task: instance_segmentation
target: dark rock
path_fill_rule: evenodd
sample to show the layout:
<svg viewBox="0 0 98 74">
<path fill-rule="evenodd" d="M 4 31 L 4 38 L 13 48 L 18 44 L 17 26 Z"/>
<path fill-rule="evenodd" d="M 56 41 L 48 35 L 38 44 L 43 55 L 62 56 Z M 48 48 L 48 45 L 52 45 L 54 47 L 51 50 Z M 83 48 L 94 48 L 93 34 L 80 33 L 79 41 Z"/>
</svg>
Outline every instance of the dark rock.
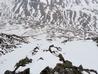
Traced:
<svg viewBox="0 0 98 74">
<path fill-rule="evenodd" d="M 6 70 L 4 74 L 30 74 L 30 68 L 25 69 L 24 71 L 16 73 L 12 71 L 7 70 L 7 72 Z"/>
<path fill-rule="evenodd" d="M 52 69 L 47 66 L 45 69 L 40 72 L 40 74 L 53 74 L 52 71 Z"/>
<path fill-rule="evenodd" d="M 29 57 L 24 57 L 26 58 L 22 59 L 17 63 L 16 63 L 14 72 L 16 72 L 16 71 L 21 65 L 22 67 L 26 66 L 26 64 L 32 63 L 32 59 L 27 58 Z"/>
<path fill-rule="evenodd" d="M 6 74 L 15 74 L 11 71 L 7 70 L 3 73 Z"/>
<path fill-rule="evenodd" d="M 16 74 L 30 74 L 30 68 L 28 68 L 23 71 Z"/>
</svg>

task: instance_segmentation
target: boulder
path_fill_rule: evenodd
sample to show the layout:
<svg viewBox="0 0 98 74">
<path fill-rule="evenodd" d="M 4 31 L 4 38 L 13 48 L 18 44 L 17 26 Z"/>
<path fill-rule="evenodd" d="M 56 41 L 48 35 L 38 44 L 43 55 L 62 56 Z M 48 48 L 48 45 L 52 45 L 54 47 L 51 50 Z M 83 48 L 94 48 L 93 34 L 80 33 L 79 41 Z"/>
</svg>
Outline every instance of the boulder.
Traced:
<svg viewBox="0 0 98 74">
<path fill-rule="evenodd" d="M 28 68 L 23 71 L 16 74 L 30 74 L 30 68 Z"/>
<path fill-rule="evenodd" d="M 47 66 L 47 67 L 40 72 L 40 74 L 53 74 L 52 71 L 52 69 Z"/>
<path fill-rule="evenodd" d="M 30 74 L 30 68 L 28 68 L 23 71 L 16 73 L 12 71 L 6 70 L 4 74 Z"/>
<path fill-rule="evenodd" d="M 11 71 L 7 70 L 3 73 L 6 74 L 15 74 Z"/>
</svg>

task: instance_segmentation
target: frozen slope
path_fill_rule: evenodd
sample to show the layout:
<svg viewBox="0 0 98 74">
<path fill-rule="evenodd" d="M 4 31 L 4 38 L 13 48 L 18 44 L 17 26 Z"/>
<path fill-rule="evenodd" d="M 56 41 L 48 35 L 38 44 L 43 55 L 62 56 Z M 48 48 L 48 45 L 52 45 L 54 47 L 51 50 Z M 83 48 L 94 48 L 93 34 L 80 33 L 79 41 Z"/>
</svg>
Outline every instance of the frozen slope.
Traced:
<svg viewBox="0 0 98 74">
<path fill-rule="evenodd" d="M 20 48 L 17 48 L 15 51 L 0 57 L 0 74 L 4 74 L 4 71 L 9 70 L 14 70 L 14 65 L 21 59 L 26 57 L 27 55 L 28 57 L 33 59 L 33 62 L 32 63 L 25 66 L 24 68 L 22 67 L 19 68 L 18 71 L 24 70 L 26 68 L 30 68 L 31 72 L 31 74 L 39 74 L 41 71 L 42 70 L 47 66 L 54 67 L 58 61 L 59 62 L 60 62 L 58 58 L 54 55 L 49 53 L 50 52 L 43 52 L 43 50 L 48 49 L 49 45 L 54 44 L 54 45 L 59 47 L 59 45 L 62 49 L 62 51 L 58 53 L 62 53 L 64 55 L 65 59 L 71 60 L 75 66 L 76 64 L 78 67 L 81 63 L 82 64 L 84 68 L 90 68 L 94 69 L 98 71 L 98 58 L 97 60 L 98 52 L 98 48 L 94 42 L 90 40 L 91 41 L 86 41 L 80 40 L 82 41 L 76 41 L 68 42 L 64 44 L 61 44 L 60 41 L 56 40 L 58 41 L 49 42 L 45 40 L 47 39 L 43 38 L 41 41 L 40 39 L 34 40 L 35 39 L 30 39 L 31 43 L 24 45 Z M 32 52 L 31 52 L 37 45 L 40 49 L 38 53 L 36 55 L 32 56 Z M 39 60 L 40 57 L 43 57 L 44 60 Z"/>
</svg>

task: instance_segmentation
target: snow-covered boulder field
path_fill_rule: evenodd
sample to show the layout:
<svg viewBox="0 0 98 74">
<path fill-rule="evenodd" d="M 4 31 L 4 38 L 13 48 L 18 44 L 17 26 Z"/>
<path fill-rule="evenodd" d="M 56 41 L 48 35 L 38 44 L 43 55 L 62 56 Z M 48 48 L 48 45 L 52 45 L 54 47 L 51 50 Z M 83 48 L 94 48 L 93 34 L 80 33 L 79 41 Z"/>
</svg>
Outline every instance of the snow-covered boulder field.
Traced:
<svg viewBox="0 0 98 74">
<path fill-rule="evenodd" d="M 56 54 L 61 53 L 64 56 L 65 60 L 69 60 L 72 61 L 73 64 L 77 66 L 82 65 L 83 65 L 84 68 L 88 68 L 98 70 L 98 58 L 97 60 L 98 52 L 98 46 L 97 48 L 96 43 L 91 40 L 84 40 L 74 41 L 63 43 L 59 42 L 62 40 L 56 39 L 58 40 L 48 41 L 44 38 L 41 38 L 45 36 L 39 36 L 38 38 L 34 39 L 30 37 L 29 40 L 30 42 L 27 44 L 23 44 L 20 48 L 16 48 L 13 50 L 16 50 L 10 53 L 5 54 L 7 55 L 0 56 L 0 74 L 5 74 L 3 73 L 7 70 L 9 70 L 13 71 L 16 63 L 20 60 L 26 57 L 28 57 L 32 59 L 32 63 L 28 64 L 24 67 L 20 67 L 17 71 L 17 72 L 22 71 L 27 68 L 30 68 L 30 74 L 40 74 L 40 73 L 44 68 L 48 66 L 52 68 L 54 68 L 56 65 L 56 63 L 60 63 L 59 59 L 57 58 Z M 47 51 L 50 45 L 53 45 L 60 48 L 60 50 L 54 54 L 49 53 L 51 52 L 45 52 L 46 49 Z M 35 48 L 38 47 L 38 50 L 37 48 L 36 53 L 33 53 L 34 48 Z M 57 51 L 56 48 L 51 48 L 53 51 Z"/>
</svg>

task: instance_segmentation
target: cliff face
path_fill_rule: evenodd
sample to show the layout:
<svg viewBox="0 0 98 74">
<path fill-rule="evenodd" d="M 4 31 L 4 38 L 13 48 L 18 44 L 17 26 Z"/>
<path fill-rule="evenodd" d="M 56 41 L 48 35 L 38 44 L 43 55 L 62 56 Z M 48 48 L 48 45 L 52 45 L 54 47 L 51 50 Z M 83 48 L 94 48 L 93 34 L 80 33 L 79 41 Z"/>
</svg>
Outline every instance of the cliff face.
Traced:
<svg viewBox="0 0 98 74">
<path fill-rule="evenodd" d="M 11 3 L 9 4 L 2 2 L 1 2 L 0 19 L 1 24 L 0 26 L 3 26 L 5 24 L 14 25 L 12 24 L 20 25 L 26 29 L 31 28 L 33 30 L 39 30 L 44 31 L 49 33 L 51 38 L 51 35 L 60 36 L 66 37 L 70 36 L 74 37 L 73 36 L 81 38 L 93 37 L 91 36 L 97 35 L 98 21 L 98 10 L 97 5 L 98 7 L 98 1 L 96 0 L 16 0 L 14 1 L 14 0 L 9 2 Z M 66 34 L 68 36 L 63 36 Z"/>
</svg>

